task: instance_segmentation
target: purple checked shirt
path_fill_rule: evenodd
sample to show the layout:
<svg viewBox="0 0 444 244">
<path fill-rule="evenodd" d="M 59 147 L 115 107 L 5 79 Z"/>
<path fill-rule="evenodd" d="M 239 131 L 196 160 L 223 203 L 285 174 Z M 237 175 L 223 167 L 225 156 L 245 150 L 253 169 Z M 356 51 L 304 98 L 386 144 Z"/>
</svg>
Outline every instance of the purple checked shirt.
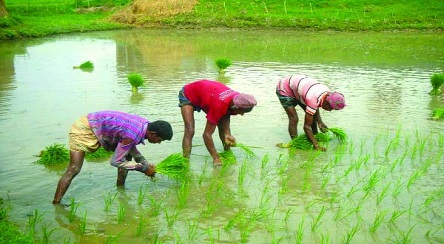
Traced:
<svg viewBox="0 0 444 244">
<path fill-rule="evenodd" d="M 126 161 L 125 156 L 128 154 L 132 156 L 136 161 L 136 162 L 144 164 L 146 161 L 135 146 L 141 143 L 144 144 L 145 134 L 146 134 L 149 121 L 142 117 L 136 115 L 115 111 L 99 111 L 87 115 L 90 126 L 101 145 L 107 150 L 114 151 L 114 153 L 110 161 L 110 164 L 116 167 L 124 166 Z M 132 143 L 124 145 L 121 143 L 123 138 L 128 138 L 132 139 Z M 140 167 L 136 167 L 136 165 L 128 165 L 124 167 L 130 170 L 139 170 Z"/>
</svg>

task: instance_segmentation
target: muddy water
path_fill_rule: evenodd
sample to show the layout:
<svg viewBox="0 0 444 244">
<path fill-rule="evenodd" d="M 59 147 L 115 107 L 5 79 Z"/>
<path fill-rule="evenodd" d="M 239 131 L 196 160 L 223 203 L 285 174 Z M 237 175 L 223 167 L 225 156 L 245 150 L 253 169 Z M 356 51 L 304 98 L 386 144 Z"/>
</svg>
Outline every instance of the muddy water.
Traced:
<svg viewBox="0 0 444 244">
<path fill-rule="evenodd" d="M 352 240 L 359 242 L 399 241 L 407 238 L 416 243 L 443 237 L 442 224 L 443 150 L 443 122 L 429 120 L 433 108 L 444 107 L 444 96 L 430 96 L 430 76 L 444 68 L 444 36 L 432 33 L 331 33 L 256 31 L 137 31 L 104 32 L 61 36 L 34 40 L 0 43 L 0 197 L 11 203 L 11 219 L 25 230 L 29 214 L 37 210 L 42 217 L 37 230 L 39 239 L 43 235 L 42 226 L 55 230 L 48 239 L 56 243 L 102 243 L 106 241 L 144 243 L 157 241 L 186 243 L 211 242 L 294 243 L 301 239 L 305 243 L 342 242 L 358 226 Z M 92 111 L 110 109 L 139 114 L 151 120 L 163 119 L 171 122 L 175 133 L 173 139 L 159 145 L 147 144 L 138 148 L 151 162 L 156 163 L 172 153 L 180 151 L 183 131 L 180 111 L 177 106 L 177 93 L 184 84 L 202 78 L 216 79 L 239 91 L 255 94 L 259 104 L 249 115 L 232 117 L 232 132 L 238 141 L 251 147 L 257 156 L 250 158 L 239 148 L 233 149 L 238 163 L 222 170 L 214 170 L 201 138 L 205 120 L 202 113 L 196 115 L 196 133 L 191 163 L 193 177 L 188 191 L 164 177 L 159 177 L 154 183 L 135 171 L 129 174 L 125 188 L 115 188 L 116 170 L 106 162 L 85 162 L 81 173 L 76 177 L 62 202 L 69 205 L 71 198 L 78 204 L 75 220 L 69 221 L 70 208 L 51 204 L 57 182 L 65 167 L 47 167 L 33 163 L 40 150 L 53 143 L 67 144 L 67 135 L 70 125 L 80 116 Z M 294 74 L 306 74 L 345 94 L 347 106 L 343 111 L 320 112 L 327 126 L 344 128 L 350 139 L 343 145 L 332 139 L 327 152 L 321 154 L 299 151 L 295 153 L 274 147 L 277 142 L 288 142 L 287 118 L 274 93 L 275 84 L 279 78 Z M 132 93 L 126 77 L 131 72 L 142 73 L 146 84 L 136 93 Z M 218 75 L 214 60 L 221 57 L 229 57 L 233 62 L 224 75 Z M 88 60 L 95 64 L 92 73 L 72 68 Z M 383 223 L 376 231 L 369 230 L 377 216 L 385 216 Z M 116 196 L 108 211 L 103 210 L 110 196 Z M 404 213 L 397 221 L 389 221 L 393 212 Z M 377 204 L 373 200 L 382 195 L 385 190 L 390 193 Z M 368 187 L 373 176 L 379 175 L 374 187 Z M 151 198 L 145 196 L 140 205 L 138 199 L 145 190 Z M 86 223 L 85 232 L 78 230 L 83 219 Z M 180 208 L 182 192 L 188 196 Z M 137 225 L 144 223 L 141 233 L 137 235 Z M 349 167 L 360 161 L 365 161 L 361 167 Z M 223 149 L 216 139 L 216 147 Z M 316 226 L 317 216 L 322 220 Z"/>
</svg>

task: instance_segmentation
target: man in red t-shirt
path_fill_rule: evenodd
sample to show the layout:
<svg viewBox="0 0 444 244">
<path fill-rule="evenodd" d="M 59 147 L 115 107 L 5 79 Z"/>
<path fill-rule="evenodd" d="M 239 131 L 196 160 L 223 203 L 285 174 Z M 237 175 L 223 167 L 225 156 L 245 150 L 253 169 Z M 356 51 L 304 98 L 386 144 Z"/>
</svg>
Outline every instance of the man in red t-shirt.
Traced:
<svg viewBox="0 0 444 244">
<path fill-rule="evenodd" d="M 252 95 L 240 93 L 233 90 L 221 83 L 216 81 L 204 80 L 200 80 L 188 84 L 183 87 L 179 93 L 179 104 L 185 127 L 184 135 L 182 143 L 183 153 L 184 157 L 189 158 L 191 153 L 192 141 L 195 131 L 194 111 L 200 112 L 202 109 L 206 114 L 207 121 L 203 135 L 204 142 L 206 147 L 213 159 L 214 166 L 221 166 L 221 162 L 213 141 L 212 136 L 217 126 L 218 127 L 219 135 L 225 150 L 229 150 L 236 142 L 235 138 L 231 135 L 230 126 L 230 116 L 247 113 L 250 112 L 257 103 L 256 99 Z"/>
</svg>

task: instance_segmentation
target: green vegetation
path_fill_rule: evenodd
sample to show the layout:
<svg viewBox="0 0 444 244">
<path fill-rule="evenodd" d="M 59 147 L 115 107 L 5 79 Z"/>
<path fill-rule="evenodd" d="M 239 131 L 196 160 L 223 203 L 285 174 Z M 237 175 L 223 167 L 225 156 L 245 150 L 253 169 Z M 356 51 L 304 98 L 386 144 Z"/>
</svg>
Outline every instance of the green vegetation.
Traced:
<svg viewBox="0 0 444 244">
<path fill-rule="evenodd" d="M 442 94 L 441 87 L 444 83 L 444 73 L 435 73 L 437 74 L 433 74 L 430 80 L 432 86 L 432 90 L 428 93 L 431 95 L 438 95 Z"/>
<path fill-rule="evenodd" d="M 83 63 L 79 66 L 74 66 L 73 68 L 77 69 L 86 70 L 88 71 L 94 69 L 94 66 L 92 62 L 90 61 L 88 61 Z"/>
<path fill-rule="evenodd" d="M 132 87 L 132 91 L 135 92 L 137 92 L 139 87 L 143 85 L 144 82 L 143 79 L 142 75 L 137 73 L 130 73 L 127 77 L 129 82 Z"/>
<path fill-rule="evenodd" d="M 0 200 L 0 230 L 1 228 L 0 235 L 0 243 L 24 243 L 22 244 L 29 243 L 34 243 L 33 236 L 29 235 L 30 234 L 27 235 L 21 232 L 18 226 L 14 225 L 13 223 L 9 221 L 8 216 L 9 209 L 4 202 L 4 201 L 1 197 Z"/>
<path fill-rule="evenodd" d="M 163 160 L 158 164 L 156 166 L 156 173 L 160 173 L 172 179 L 173 179 L 184 182 L 183 181 L 188 181 L 188 177 L 189 163 L 187 159 L 183 157 L 182 153 L 180 152 L 181 153 L 176 153 L 172 154 Z"/>
<path fill-rule="evenodd" d="M 215 60 L 215 63 L 218 68 L 218 73 L 221 74 L 225 73 L 225 69 L 231 65 L 232 63 L 230 59 L 226 58 L 219 58 Z"/>
<path fill-rule="evenodd" d="M 436 0 L 428 1 L 426 5 L 422 0 L 410 0 L 391 1 L 377 0 L 365 1 L 351 0 L 323 1 L 307 0 L 285 1 L 278 0 L 252 1 L 201 0 L 197 2 L 192 0 L 156 1 L 137 1 L 131 6 L 127 5 L 132 1 L 126 0 L 102 0 L 82 1 L 62 0 L 58 1 L 48 0 L 35 0 L 31 2 L 26 0 L 6 1 L 6 8 L 9 13 L 8 17 L 0 18 L 0 39 L 11 39 L 37 37 L 56 34 L 125 28 L 129 28 L 133 26 L 154 27 L 210 28 L 218 27 L 227 28 L 252 28 L 271 29 L 282 28 L 306 30 L 372 31 L 393 30 L 442 30 L 444 26 L 442 11 L 444 7 L 444 1 Z M 134 8 L 140 12 L 133 12 Z M 147 6 L 141 4 L 152 4 Z"/>
<path fill-rule="evenodd" d="M 92 153 L 86 153 L 85 155 L 85 159 L 87 159 L 89 161 L 95 161 L 105 159 L 111 158 L 110 157 L 113 153 L 112 151 L 108 151 L 103 148 L 104 147 L 99 147 L 99 149 Z"/>
<path fill-rule="evenodd" d="M 69 154 L 69 150 L 65 148 L 64 144 L 59 144 L 55 143 L 49 146 L 48 146 L 43 150 L 42 150 L 38 156 L 40 159 L 36 161 L 36 163 L 46 165 L 52 165 L 61 164 L 69 162 L 70 158 Z"/>
<path fill-rule="evenodd" d="M 283 148 L 299 149 L 306 150 L 313 149 L 313 145 L 305 134 L 303 134 L 293 138 L 289 143 L 280 143 L 275 146 L 277 146 Z M 347 136 L 343 129 L 337 128 L 329 128 L 328 131 L 332 132 L 333 136 L 339 140 L 340 142 L 344 142 L 347 140 Z M 314 135 L 315 139 L 321 144 L 325 144 L 329 141 L 331 140 L 331 135 L 327 132 L 323 133 L 318 133 Z"/>
<path fill-rule="evenodd" d="M 434 109 L 432 112 L 432 119 L 435 120 L 443 119 L 444 117 L 444 108 L 436 108 L 438 109 Z"/>
</svg>

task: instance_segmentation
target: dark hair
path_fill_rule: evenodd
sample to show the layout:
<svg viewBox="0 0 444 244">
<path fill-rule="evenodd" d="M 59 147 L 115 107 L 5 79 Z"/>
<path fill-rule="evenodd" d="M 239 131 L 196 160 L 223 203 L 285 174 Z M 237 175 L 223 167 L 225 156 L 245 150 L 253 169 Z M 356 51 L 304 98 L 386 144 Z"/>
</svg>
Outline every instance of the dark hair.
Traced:
<svg viewBox="0 0 444 244">
<path fill-rule="evenodd" d="M 148 124 L 148 130 L 151 131 L 155 132 L 158 136 L 165 140 L 171 140 L 173 135 L 173 131 L 171 126 L 170 123 L 167 122 L 162 120 L 158 120 Z"/>
</svg>

